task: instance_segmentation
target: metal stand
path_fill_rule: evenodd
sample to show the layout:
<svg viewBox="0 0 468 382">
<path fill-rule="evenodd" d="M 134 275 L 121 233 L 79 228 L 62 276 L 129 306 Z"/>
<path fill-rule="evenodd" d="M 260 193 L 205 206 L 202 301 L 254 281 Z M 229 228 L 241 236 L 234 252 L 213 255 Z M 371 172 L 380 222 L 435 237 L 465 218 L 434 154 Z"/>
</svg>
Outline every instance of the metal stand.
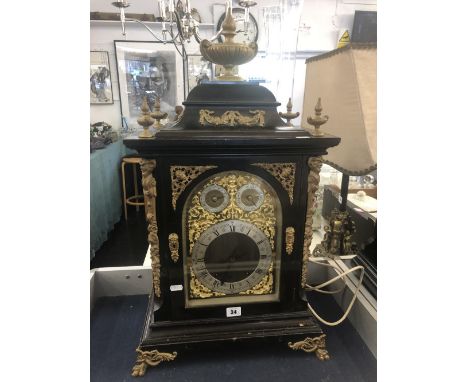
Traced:
<svg viewBox="0 0 468 382">
<path fill-rule="evenodd" d="M 340 211 L 342 212 L 346 212 L 347 208 L 347 204 L 349 185 L 349 175 L 343 174 L 342 173 L 341 189 L 341 193 L 340 191 L 341 198 Z"/>
</svg>

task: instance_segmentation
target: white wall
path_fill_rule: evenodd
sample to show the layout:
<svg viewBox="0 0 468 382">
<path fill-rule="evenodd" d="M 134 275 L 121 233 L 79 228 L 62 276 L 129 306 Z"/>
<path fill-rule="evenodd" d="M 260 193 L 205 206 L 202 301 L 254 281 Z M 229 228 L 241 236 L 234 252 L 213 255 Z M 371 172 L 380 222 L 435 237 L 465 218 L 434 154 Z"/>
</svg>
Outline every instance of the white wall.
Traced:
<svg viewBox="0 0 468 382">
<path fill-rule="evenodd" d="M 355 10 L 377 10 L 376 0 L 304 0 L 298 40 L 298 58 L 295 69 L 295 83 L 293 95 L 293 111 L 302 111 L 305 71 L 305 58 L 335 49 L 341 30 L 348 29 L 351 33 Z M 91 105 L 90 116 L 91 123 L 105 121 L 111 124 L 114 128 L 119 129 L 121 124 L 120 117 L 120 106 L 115 57 L 114 45 L 113 41 L 123 39 L 119 22 L 101 22 L 91 21 L 90 42 L 90 50 L 101 50 L 109 52 L 114 100 L 114 105 Z M 219 17 L 224 11 L 224 1 L 204 0 L 191 0 L 192 7 L 198 10 L 204 23 L 216 24 Z M 257 5 L 252 9 L 252 13 L 257 20 L 260 32 L 258 44 L 260 50 L 264 47 L 266 42 L 261 33 L 263 20 L 262 15 L 262 8 L 267 6 L 278 5 L 282 0 L 257 0 Z M 156 0 L 133 0 L 126 12 L 156 14 Z M 152 41 L 152 36 L 142 26 L 134 23 L 127 23 L 127 40 Z M 111 5 L 112 0 L 91 0 L 90 12 L 116 12 L 116 8 Z M 209 25 L 201 29 L 202 37 L 210 37 L 214 32 L 215 26 Z M 198 44 L 192 42 L 187 48 L 188 53 L 198 53 Z M 286 99 L 277 99 L 283 104 L 280 109 L 285 108 Z M 238 3 L 234 0 L 234 7 Z"/>
</svg>

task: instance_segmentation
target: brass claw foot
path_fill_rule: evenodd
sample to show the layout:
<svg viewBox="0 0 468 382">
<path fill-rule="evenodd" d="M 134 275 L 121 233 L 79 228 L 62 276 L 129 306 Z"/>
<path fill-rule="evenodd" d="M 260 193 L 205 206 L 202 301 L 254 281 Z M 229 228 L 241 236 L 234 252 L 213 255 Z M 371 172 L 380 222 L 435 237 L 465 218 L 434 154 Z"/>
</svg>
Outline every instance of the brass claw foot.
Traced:
<svg viewBox="0 0 468 382">
<path fill-rule="evenodd" d="M 145 375 L 148 366 L 156 366 L 164 361 L 170 361 L 174 360 L 177 355 L 177 352 L 169 353 L 163 353 L 156 350 L 150 351 L 143 351 L 138 348 L 136 349 L 137 355 L 137 359 L 135 365 L 132 370 L 132 376 L 136 377 Z"/>
<path fill-rule="evenodd" d="M 322 334 L 321 336 L 312 338 L 308 337 L 304 340 L 293 343 L 288 341 L 288 346 L 294 350 L 302 350 L 309 353 L 314 352 L 319 360 L 323 361 L 331 359 L 326 348 L 325 339 L 326 335 Z"/>
</svg>

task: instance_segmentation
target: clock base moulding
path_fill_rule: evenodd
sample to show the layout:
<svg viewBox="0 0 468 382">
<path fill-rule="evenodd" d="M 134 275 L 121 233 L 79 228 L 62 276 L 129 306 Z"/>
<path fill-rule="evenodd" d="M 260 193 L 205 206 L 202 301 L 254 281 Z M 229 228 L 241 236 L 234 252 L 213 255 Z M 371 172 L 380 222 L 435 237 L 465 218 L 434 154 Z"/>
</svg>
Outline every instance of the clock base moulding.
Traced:
<svg viewBox="0 0 468 382">
<path fill-rule="evenodd" d="M 235 317 L 224 319 L 215 318 L 177 321 L 158 321 L 154 319 L 158 308 L 155 304 L 154 293 L 150 297 L 140 344 L 136 350 L 137 358 L 132 371 L 133 376 L 144 376 L 149 366 L 156 366 L 163 362 L 173 360 L 187 350 L 188 346 L 201 346 L 205 343 L 225 343 L 228 347 L 230 342 L 246 342 L 258 340 L 277 342 L 282 342 L 291 349 L 314 353 L 320 361 L 324 361 L 330 358 L 326 348 L 325 335 L 310 312 L 306 310 L 297 312 Z M 186 328 L 190 327 L 189 333 Z"/>
</svg>

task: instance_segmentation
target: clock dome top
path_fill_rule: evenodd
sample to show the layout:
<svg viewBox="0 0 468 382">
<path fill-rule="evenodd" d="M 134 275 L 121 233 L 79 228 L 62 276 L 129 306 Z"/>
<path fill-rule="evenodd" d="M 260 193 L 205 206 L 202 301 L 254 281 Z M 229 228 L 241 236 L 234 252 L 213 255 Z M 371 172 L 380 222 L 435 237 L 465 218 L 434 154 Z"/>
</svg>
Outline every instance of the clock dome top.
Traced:
<svg viewBox="0 0 468 382">
<path fill-rule="evenodd" d="M 168 126 L 160 131 L 179 129 L 189 130 L 229 128 L 236 128 L 261 129 L 278 127 L 287 125 L 279 115 L 276 109 L 280 104 L 268 89 L 259 85 L 246 82 L 211 82 L 199 85 L 192 90 L 183 104 L 185 108 L 182 116 L 176 124 Z"/>
</svg>

